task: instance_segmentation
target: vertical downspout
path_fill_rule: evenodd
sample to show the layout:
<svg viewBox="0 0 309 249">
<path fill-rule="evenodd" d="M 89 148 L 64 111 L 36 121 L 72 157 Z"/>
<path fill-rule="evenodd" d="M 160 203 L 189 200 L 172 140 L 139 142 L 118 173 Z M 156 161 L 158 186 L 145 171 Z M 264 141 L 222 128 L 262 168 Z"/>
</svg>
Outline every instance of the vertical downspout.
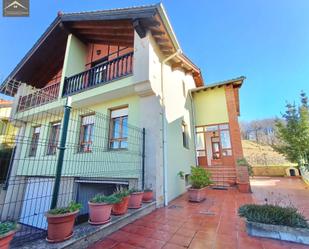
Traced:
<svg viewBox="0 0 309 249">
<path fill-rule="evenodd" d="M 166 113 L 165 107 L 164 90 L 164 64 L 176 56 L 181 53 L 181 50 L 177 50 L 176 52 L 165 59 L 161 62 L 161 94 L 162 114 L 162 119 L 163 137 L 162 146 L 163 146 L 162 150 L 163 154 L 163 182 L 164 206 L 168 206 L 168 189 L 167 182 L 168 178 L 167 161 L 167 134 Z"/>
<path fill-rule="evenodd" d="M 196 148 L 197 144 L 196 143 L 195 122 L 196 122 L 195 117 L 195 107 L 193 102 L 193 98 L 191 90 L 190 89 L 189 93 L 191 104 L 191 108 L 192 112 L 191 110 L 192 118 L 192 129 L 191 129 L 192 131 L 194 143 L 194 148 L 195 160 L 197 166 L 198 164 L 198 162 Z"/>
</svg>

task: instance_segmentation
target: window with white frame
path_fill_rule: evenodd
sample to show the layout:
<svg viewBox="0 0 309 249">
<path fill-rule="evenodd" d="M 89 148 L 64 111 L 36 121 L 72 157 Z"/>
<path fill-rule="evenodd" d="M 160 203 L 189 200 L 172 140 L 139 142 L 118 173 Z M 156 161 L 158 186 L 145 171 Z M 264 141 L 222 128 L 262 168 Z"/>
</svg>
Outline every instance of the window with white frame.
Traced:
<svg viewBox="0 0 309 249">
<path fill-rule="evenodd" d="M 182 125 L 182 133 L 183 147 L 187 148 L 188 150 L 189 148 L 189 136 L 188 127 L 187 125 L 183 120 Z"/>
<path fill-rule="evenodd" d="M 54 122 L 56 123 L 51 123 L 50 128 L 49 138 L 47 151 L 47 155 L 52 155 L 56 154 L 56 151 L 59 140 L 60 130 L 61 123 L 59 122 Z"/>
<path fill-rule="evenodd" d="M 124 107 L 126 108 L 114 109 L 116 110 L 111 110 L 110 126 L 109 147 L 111 149 L 127 149 L 128 147 L 128 107 Z"/>
<path fill-rule="evenodd" d="M 93 148 L 94 128 L 95 120 L 95 116 L 93 113 L 92 115 L 82 116 L 81 120 L 80 137 L 79 148 L 79 152 L 91 152 Z"/>
<path fill-rule="evenodd" d="M 33 127 L 32 130 L 32 135 L 29 151 L 29 156 L 32 157 L 36 156 L 36 154 L 38 146 L 39 139 L 41 127 L 39 126 L 35 127 Z"/>
</svg>

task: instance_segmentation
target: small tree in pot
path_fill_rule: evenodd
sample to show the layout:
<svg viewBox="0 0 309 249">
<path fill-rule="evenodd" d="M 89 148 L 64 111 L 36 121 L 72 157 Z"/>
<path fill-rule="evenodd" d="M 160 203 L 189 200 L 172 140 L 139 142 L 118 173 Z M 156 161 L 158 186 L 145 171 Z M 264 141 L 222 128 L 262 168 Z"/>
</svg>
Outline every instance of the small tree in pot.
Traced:
<svg viewBox="0 0 309 249">
<path fill-rule="evenodd" d="M 245 158 L 241 158 L 237 160 L 237 185 L 240 192 L 244 193 L 248 193 L 252 190 L 250 188 L 249 175 L 252 175 L 252 168 Z"/>
<path fill-rule="evenodd" d="M 10 243 L 13 238 L 15 233 L 17 230 L 17 224 L 14 222 L 8 221 L 4 221 L 6 222 L 0 222 L 0 248 L 3 249 L 9 249 L 9 247 Z"/>
<path fill-rule="evenodd" d="M 131 188 L 130 193 L 129 206 L 127 206 L 131 209 L 138 209 L 140 208 L 142 204 L 142 200 L 144 192 L 142 190 L 132 189 Z"/>
<path fill-rule="evenodd" d="M 93 225 L 97 225 L 104 224 L 110 222 L 111 218 L 111 212 L 113 205 L 114 204 L 118 203 L 122 200 L 120 198 L 114 195 L 106 196 L 98 194 L 88 202 L 89 208 L 89 220 L 88 222 Z"/>
<path fill-rule="evenodd" d="M 130 191 L 127 189 L 121 188 L 117 190 L 114 195 L 118 198 L 122 200 L 118 203 L 113 204 L 112 210 L 112 214 L 115 215 L 122 215 L 126 213 L 128 209 L 129 200 L 130 196 Z"/>
<path fill-rule="evenodd" d="M 72 202 L 66 207 L 58 208 L 57 208 L 49 210 L 45 215 L 47 219 L 48 225 L 48 234 L 46 240 L 51 243 L 54 243 L 63 241 L 68 239 L 72 237 L 73 233 L 74 222 L 77 215 L 77 214 L 82 207 L 82 205 L 78 203 Z"/>
<path fill-rule="evenodd" d="M 189 201 L 196 202 L 200 202 L 204 200 L 205 200 L 206 196 L 205 190 L 207 186 L 208 186 L 213 183 L 212 182 L 210 178 L 211 178 L 211 173 L 205 169 L 201 167 L 197 166 L 197 167 L 192 166 L 191 169 L 191 175 L 189 176 L 189 180 L 191 184 L 191 189 L 190 187 L 188 191 L 189 197 Z"/>
</svg>

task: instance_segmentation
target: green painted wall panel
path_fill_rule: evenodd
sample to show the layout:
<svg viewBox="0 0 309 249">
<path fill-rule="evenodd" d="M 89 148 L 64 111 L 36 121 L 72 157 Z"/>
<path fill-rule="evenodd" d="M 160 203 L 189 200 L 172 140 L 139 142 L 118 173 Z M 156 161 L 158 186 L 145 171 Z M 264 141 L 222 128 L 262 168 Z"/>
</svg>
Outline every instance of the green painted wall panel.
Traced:
<svg viewBox="0 0 309 249">
<path fill-rule="evenodd" d="M 194 100 L 195 112 L 196 126 L 203 125 L 207 125 L 211 124 L 224 123 L 228 122 L 228 114 L 226 102 L 225 91 L 224 87 L 220 88 L 216 88 L 211 90 L 196 92 L 193 94 Z"/>
<path fill-rule="evenodd" d="M 136 178 L 140 176 L 141 170 L 141 142 L 142 137 L 141 130 L 134 126 L 139 126 L 139 96 L 130 96 L 124 98 L 78 109 L 73 108 L 70 119 L 67 143 L 64 160 L 63 171 L 63 176 L 98 177 L 111 177 Z M 34 124 L 28 124 L 25 133 L 29 140 L 29 142 L 23 144 L 18 171 L 17 175 L 30 175 L 47 176 L 55 174 L 56 162 L 56 155 L 46 155 L 49 135 L 50 130 L 49 127 L 50 122 L 60 120 L 55 116 L 52 120 L 51 116 L 36 120 L 35 125 L 41 124 L 40 142 L 35 157 L 28 157 L 31 138 Z M 108 149 L 109 127 L 108 117 L 110 108 L 114 108 L 128 104 L 129 141 L 129 150 L 125 151 L 111 151 Z M 89 114 L 93 111 L 97 112 L 95 120 L 93 152 L 88 153 L 79 153 L 78 149 L 81 119 L 81 115 Z"/>
</svg>

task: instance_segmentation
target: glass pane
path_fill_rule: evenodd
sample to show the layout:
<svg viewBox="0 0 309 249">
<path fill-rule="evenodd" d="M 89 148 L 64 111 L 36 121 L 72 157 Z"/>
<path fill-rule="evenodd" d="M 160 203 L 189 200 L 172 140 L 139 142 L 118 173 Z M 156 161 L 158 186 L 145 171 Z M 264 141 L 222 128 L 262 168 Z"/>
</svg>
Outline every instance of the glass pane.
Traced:
<svg viewBox="0 0 309 249">
<path fill-rule="evenodd" d="M 126 140 L 124 140 L 120 142 L 120 148 L 124 148 L 122 149 L 128 148 L 128 144 Z"/>
<path fill-rule="evenodd" d="M 221 140 L 222 148 L 224 149 L 231 148 L 230 135 L 229 131 L 227 130 L 223 131 L 222 130 L 220 134 L 221 136 Z"/>
<path fill-rule="evenodd" d="M 112 137 L 115 138 L 119 138 L 120 136 L 120 118 L 114 118 L 113 121 L 113 130 Z"/>
<path fill-rule="evenodd" d="M 203 127 L 197 127 L 196 130 L 196 132 L 203 132 L 204 128 L 203 130 Z"/>
<path fill-rule="evenodd" d="M 217 131 L 218 130 L 218 126 L 216 125 L 212 125 L 214 126 L 208 126 L 206 127 L 206 131 Z"/>
<path fill-rule="evenodd" d="M 229 125 L 227 124 L 223 124 L 219 125 L 219 126 L 221 130 L 225 130 L 229 129 Z"/>
<path fill-rule="evenodd" d="M 199 133 L 197 134 L 196 135 L 196 148 L 197 150 L 201 150 L 205 149 L 204 133 Z"/>
<path fill-rule="evenodd" d="M 206 156 L 205 151 L 197 151 L 197 155 L 198 157 L 201 156 Z"/>
<path fill-rule="evenodd" d="M 128 136 L 128 117 L 123 117 L 122 124 L 123 127 L 121 128 L 123 129 L 122 132 L 122 138 L 127 138 Z"/>
<path fill-rule="evenodd" d="M 110 148 L 113 149 L 118 149 L 119 147 L 119 142 L 117 141 L 111 141 L 110 144 Z"/>
<path fill-rule="evenodd" d="M 230 149 L 226 150 L 223 150 L 222 154 L 223 152 L 223 156 L 231 156 L 232 154 L 232 150 Z"/>
</svg>

